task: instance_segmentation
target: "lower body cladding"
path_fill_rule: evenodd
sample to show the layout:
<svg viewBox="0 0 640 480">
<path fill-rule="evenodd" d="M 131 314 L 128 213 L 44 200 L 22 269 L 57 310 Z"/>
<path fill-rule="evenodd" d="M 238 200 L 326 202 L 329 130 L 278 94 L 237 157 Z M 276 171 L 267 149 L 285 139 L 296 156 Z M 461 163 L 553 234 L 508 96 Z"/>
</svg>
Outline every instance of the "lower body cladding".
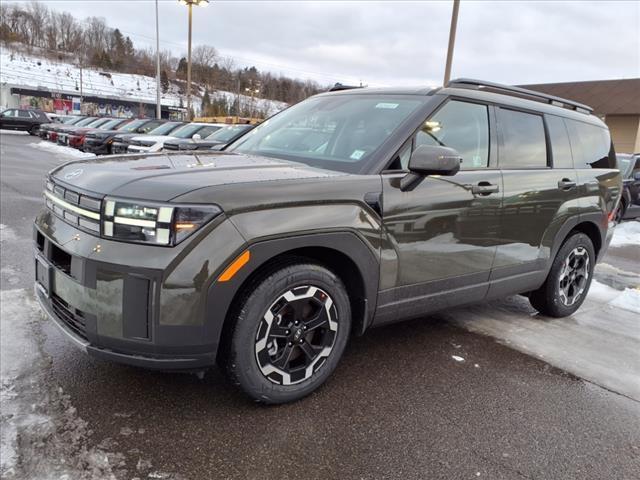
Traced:
<svg viewBox="0 0 640 480">
<path fill-rule="evenodd" d="M 216 229 L 216 235 L 190 239 L 172 248 L 117 242 L 96 237 L 76 229 L 45 209 L 36 220 L 34 231 L 36 250 L 36 297 L 45 312 L 73 341 L 91 356 L 142 367 L 169 370 L 205 368 L 214 365 L 222 326 L 209 321 L 206 310 L 208 293 L 215 267 L 224 263 L 245 241 L 223 217 L 204 230 Z M 211 237 L 217 237 L 221 243 L 212 246 Z"/>
<path fill-rule="evenodd" d="M 114 142 L 111 147 L 111 153 L 114 154 L 122 154 L 127 153 L 128 144 L 119 142 Z"/>
</svg>

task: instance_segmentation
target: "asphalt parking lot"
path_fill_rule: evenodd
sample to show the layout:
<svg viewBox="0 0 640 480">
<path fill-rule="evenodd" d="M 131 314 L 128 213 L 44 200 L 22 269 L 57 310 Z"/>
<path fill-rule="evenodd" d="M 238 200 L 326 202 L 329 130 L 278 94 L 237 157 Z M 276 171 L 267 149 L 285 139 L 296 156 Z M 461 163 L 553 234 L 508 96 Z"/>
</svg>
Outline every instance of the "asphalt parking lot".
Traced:
<svg viewBox="0 0 640 480">
<path fill-rule="evenodd" d="M 33 302 L 31 222 L 41 205 L 42 175 L 65 159 L 63 154 L 32 147 L 41 141 L 25 135 L 1 134 L 0 138 L 1 216 L 2 363 L 19 356 L 21 362 L 12 372 L 3 370 L 2 391 L 3 457 L 12 456 L 5 478 L 226 479 L 316 478 L 333 479 L 520 479 L 640 479 L 640 315 L 620 306 L 620 296 L 640 285 L 640 246 L 623 244 L 611 249 L 598 273 L 598 290 L 576 317 L 560 323 L 538 318 L 519 297 L 449 312 L 369 331 L 363 338 L 353 338 L 337 371 L 324 387 L 300 402 L 278 407 L 258 407 L 229 385 L 216 369 L 200 380 L 192 375 L 154 372 L 92 360 L 76 349 L 38 311 Z"/>
</svg>

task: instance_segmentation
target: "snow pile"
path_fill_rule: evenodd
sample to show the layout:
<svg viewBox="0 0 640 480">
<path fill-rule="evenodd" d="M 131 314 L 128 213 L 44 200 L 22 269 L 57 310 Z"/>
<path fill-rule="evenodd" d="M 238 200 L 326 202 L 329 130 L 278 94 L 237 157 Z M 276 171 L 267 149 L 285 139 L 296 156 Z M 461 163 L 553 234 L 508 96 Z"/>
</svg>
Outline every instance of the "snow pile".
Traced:
<svg viewBox="0 0 640 480">
<path fill-rule="evenodd" d="M 635 289 L 626 288 L 623 292 L 610 302 L 609 304 L 616 307 L 640 314 L 640 289 L 637 288 Z"/>
<path fill-rule="evenodd" d="M 39 141 L 41 142 L 29 144 L 31 147 L 51 152 L 59 155 L 63 155 L 68 157 L 81 158 L 89 158 L 97 156 L 93 153 L 83 152 L 74 148 L 58 145 L 54 143 L 46 141 Z"/>
<path fill-rule="evenodd" d="M 0 129 L 0 135 L 6 135 L 4 134 L 13 135 L 28 135 L 28 132 L 25 131 L 13 130 Z"/>
<path fill-rule="evenodd" d="M 640 221 L 628 221 L 618 224 L 615 228 L 613 237 L 610 246 L 615 247 L 625 245 L 636 245 L 640 246 Z"/>
<path fill-rule="evenodd" d="M 54 61 L 38 56 L 14 52 L 3 48 L 0 52 L 0 83 L 68 93 L 76 93 L 80 96 L 80 69 L 74 64 L 58 61 Z M 133 74 L 118 73 L 85 67 L 82 71 L 82 87 L 84 96 L 102 96 L 154 103 L 156 102 L 156 77 Z M 265 111 L 270 115 L 278 112 L 288 106 L 283 102 L 270 100 L 252 99 L 248 96 L 240 95 L 241 105 L 253 105 L 257 109 Z M 161 103 L 164 105 L 177 107 L 186 105 L 186 97 L 180 94 L 177 85 L 170 84 L 168 91 L 162 94 Z M 211 98 L 223 97 L 235 102 L 236 96 L 233 92 L 218 91 L 209 93 Z M 193 108 L 197 111 L 201 102 L 195 99 Z"/>
</svg>

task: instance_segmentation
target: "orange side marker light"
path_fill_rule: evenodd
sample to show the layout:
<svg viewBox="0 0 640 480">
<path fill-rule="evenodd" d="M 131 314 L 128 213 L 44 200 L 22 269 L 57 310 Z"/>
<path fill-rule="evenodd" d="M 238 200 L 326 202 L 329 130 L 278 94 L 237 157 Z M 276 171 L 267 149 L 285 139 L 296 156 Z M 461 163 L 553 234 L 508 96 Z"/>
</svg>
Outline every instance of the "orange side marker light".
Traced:
<svg viewBox="0 0 640 480">
<path fill-rule="evenodd" d="M 250 259 L 250 251 L 246 250 L 234 260 L 220 276 L 218 279 L 218 282 L 225 282 L 231 280 L 235 275 Z"/>
</svg>

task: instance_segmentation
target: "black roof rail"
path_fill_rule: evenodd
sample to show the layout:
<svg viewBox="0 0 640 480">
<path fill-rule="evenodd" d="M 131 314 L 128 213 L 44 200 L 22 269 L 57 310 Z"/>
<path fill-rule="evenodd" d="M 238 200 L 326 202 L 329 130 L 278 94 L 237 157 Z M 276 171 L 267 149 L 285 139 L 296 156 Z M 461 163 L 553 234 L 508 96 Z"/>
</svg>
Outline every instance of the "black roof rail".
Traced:
<svg viewBox="0 0 640 480">
<path fill-rule="evenodd" d="M 330 92 L 346 90 L 361 88 L 365 87 L 361 86 L 344 85 L 340 83 L 335 83 L 333 87 L 331 87 L 328 91 Z"/>
<path fill-rule="evenodd" d="M 501 84 L 479 80 L 466 78 L 454 79 L 447 83 L 446 87 L 454 87 L 473 88 L 496 92 L 497 93 L 510 94 L 516 94 L 516 96 L 527 97 L 540 101 L 544 101 L 550 104 L 589 114 L 593 112 L 593 108 L 589 106 L 570 100 L 540 92 L 519 87 Z"/>
</svg>

